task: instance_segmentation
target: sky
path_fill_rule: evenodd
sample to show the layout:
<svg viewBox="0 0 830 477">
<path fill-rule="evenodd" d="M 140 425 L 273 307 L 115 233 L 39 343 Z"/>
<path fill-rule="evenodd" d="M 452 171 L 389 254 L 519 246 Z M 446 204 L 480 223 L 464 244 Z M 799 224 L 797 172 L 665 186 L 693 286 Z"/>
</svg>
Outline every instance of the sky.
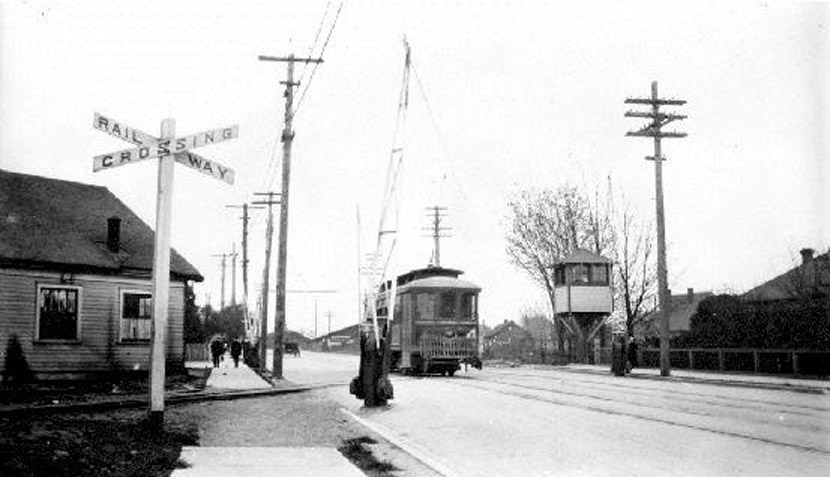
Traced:
<svg viewBox="0 0 830 477">
<path fill-rule="evenodd" d="M 206 277 L 197 287 L 198 304 L 220 305 L 220 254 L 241 251 L 241 213 L 225 206 L 255 200 L 254 192 L 279 191 L 286 64 L 258 61 L 258 55 L 318 57 L 325 42 L 324 63 L 315 69 L 297 65 L 298 97 L 304 96 L 295 116 L 288 232 L 288 290 L 337 290 L 333 294 L 288 293 L 287 328 L 314 334 L 316 302 L 318 334 L 340 328 L 358 322 L 358 263 L 374 247 L 385 175 L 395 130 L 406 38 L 411 47 L 413 67 L 407 121 L 399 128 L 405 155 L 400 176 L 396 249 L 391 272 L 401 273 L 428 264 L 432 248 L 426 206 L 447 206 L 444 225 L 452 229 L 441 243 L 441 265 L 465 270 L 465 278 L 481 285 L 480 316 L 491 326 L 508 319 L 519 320 L 522 309 L 546 304 L 545 293 L 509 262 L 506 252 L 507 202 L 523 189 L 555 188 L 565 183 L 604 188 L 609 179 L 642 221 L 654 217 L 654 177 L 651 140 L 624 137 L 642 123 L 625 116 L 625 98 L 649 96 L 651 81 L 658 81 L 660 95 L 689 101 L 675 111 L 689 116 L 672 129 L 688 132 L 688 138 L 664 140 L 664 179 L 669 288 L 743 292 L 794 266 L 804 246 L 826 252 L 830 243 L 830 135 L 829 3 L 781 2 L 589 1 L 585 2 L 322 0 L 282 1 L 0 1 L 0 169 L 105 186 L 154 227 L 157 165 L 154 160 L 93 173 L 91 157 L 131 146 L 91 127 L 96 111 L 151 134 L 159 134 L 162 119 L 173 117 L 179 136 L 238 124 L 239 138 L 193 151 L 236 170 L 233 187 L 181 166 L 175 168 L 171 244 Z M 254 211 L 250 229 L 250 301 L 255 301 L 264 265 L 265 213 Z M 226 301 L 230 302 L 231 260 L 227 260 Z M 242 300 L 241 270 L 237 272 L 237 300 Z"/>
</svg>

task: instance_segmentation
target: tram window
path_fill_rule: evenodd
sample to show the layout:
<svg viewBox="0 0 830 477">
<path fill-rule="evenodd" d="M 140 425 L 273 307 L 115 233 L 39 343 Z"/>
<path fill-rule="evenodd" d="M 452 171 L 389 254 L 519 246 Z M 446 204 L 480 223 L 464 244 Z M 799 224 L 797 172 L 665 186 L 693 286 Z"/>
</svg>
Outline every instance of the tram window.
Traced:
<svg viewBox="0 0 830 477">
<path fill-rule="evenodd" d="M 430 293 L 418 293 L 416 299 L 416 319 L 421 320 L 435 320 L 435 297 Z"/>
<path fill-rule="evenodd" d="M 456 315 L 456 305 L 455 301 L 456 297 L 455 293 L 451 292 L 442 292 L 440 296 L 441 301 L 440 304 L 440 319 L 455 319 Z"/>
<path fill-rule="evenodd" d="M 460 318 L 464 320 L 474 320 L 475 315 L 474 314 L 473 301 L 474 303 L 474 294 L 470 293 L 464 293 L 461 297 L 461 314 Z"/>
</svg>

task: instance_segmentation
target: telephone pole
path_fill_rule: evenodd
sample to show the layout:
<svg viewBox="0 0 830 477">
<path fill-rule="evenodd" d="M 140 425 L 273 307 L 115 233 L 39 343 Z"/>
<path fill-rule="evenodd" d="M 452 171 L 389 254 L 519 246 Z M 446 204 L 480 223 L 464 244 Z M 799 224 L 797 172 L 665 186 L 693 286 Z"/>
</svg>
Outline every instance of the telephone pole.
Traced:
<svg viewBox="0 0 830 477">
<path fill-rule="evenodd" d="M 262 201 L 253 201 L 254 204 L 268 205 L 268 220 L 266 230 L 266 239 L 265 262 L 263 276 L 261 299 L 261 317 L 260 340 L 260 370 L 266 369 L 267 347 L 268 311 L 268 297 L 270 269 L 273 229 L 273 217 L 272 206 L 281 202 L 273 198 L 282 194 L 271 192 L 266 193 L 253 193 L 257 196 L 267 196 L 269 199 Z"/>
<path fill-rule="evenodd" d="M 332 294 L 337 293 L 337 290 L 332 290 L 326 289 L 314 290 L 310 289 L 308 290 L 286 290 L 286 293 L 293 293 L 312 294 L 316 295 L 323 294 Z M 317 313 L 318 297 L 315 297 L 314 306 L 314 320 L 315 325 L 314 330 L 314 338 L 318 337 L 317 336 Z"/>
<path fill-rule="evenodd" d="M 232 258 L 232 270 L 231 277 L 232 275 L 231 294 L 231 306 L 234 307 L 236 306 L 236 261 L 238 254 L 235 248 L 235 241 L 232 245 L 232 253 L 228 255 Z"/>
<path fill-rule="evenodd" d="M 647 156 L 646 160 L 654 160 L 655 166 L 656 214 L 657 228 L 657 263 L 658 285 L 658 315 L 660 327 L 660 364 L 661 376 L 670 376 L 670 355 L 668 309 L 670 299 L 667 281 L 667 272 L 665 242 L 665 224 L 662 179 L 662 163 L 665 159 L 661 150 L 661 139 L 666 138 L 683 138 L 688 135 L 683 132 L 663 132 L 661 128 L 673 121 L 686 119 L 688 116 L 661 112 L 660 106 L 681 106 L 685 104 L 686 100 L 668 99 L 659 99 L 657 82 L 654 80 L 651 85 L 651 98 L 629 98 L 625 100 L 625 104 L 651 105 L 651 111 L 642 112 L 632 111 L 625 112 L 625 117 L 647 118 L 651 121 L 637 131 L 626 132 L 626 136 L 635 137 L 648 137 L 654 140 L 654 156 Z"/>
<path fill-rule="evenodd" d="M 300 84 L 293 79 L 294 73 L 294 66 L 295 62 L 312 63 L 323 63 L 322 58 L 295 58 L 293 54 L 286 57 L 258 56 L 260 61 L 287 62 L 287 80 L 279 83 L 286 85 L 285 99 L 284 127 L 281 138 L 283 145 L 282 179 L 278 260 L 277 271 L 277 283 L 275 329 L 275 339 L 273 359 L 273 376 L 278 379 L 283 379 L 283 352 L 282 348 L 285 323 L 285 302 L 287 254 L 289 192 L 291 153 L 294 134 L 292 127 L 294 111 L 293 107 L 294 87 Z"/>
<path fill-rule="evenodd" d="M 215 254 L 211 256 L 216 257 L 221 257 L 221 282 L 220 305 L 220 311 L 225 308 L 225 284 L 226 258 L 231 254 L 226 254 Z"/>
<path fill-rule="evenodd" d="M 436 205 L 425 209 L 432 212 L 427 216 L 432 218 L 432 226 L 423 230 L 432 230 L 432 237 L 434 241 L 434 245 L 432 265 L 436 267 L 440 267 L 440 238 L 445 237 L 449 237 L 449 235 L 443 235 L 442 232 L 452 230 L 448 227 L 441 227 L 441 220 L 447 216 L 442 212 L 448 209 L 445 207 L 441 207 Z"/>
<path fill-rule="evenodd" d="M 239 205 L 226 205 L 227 208 L 232 208 L 236 209 L 241 208 L 243 212 L 241 219 L 243 224 L 242 231 L 242 270 L 243 292 L 243 298 L 242 300 L 245 323 L 246 337 L 251 340 L 254 338 L 250 334 L 251 325 L 248 310 L 248 247 L 248 224 L 250 219 L 248 211 L 252 209 L 264 209 L 264 207 L 250 206 L 246 203 Z"/>
</svg>

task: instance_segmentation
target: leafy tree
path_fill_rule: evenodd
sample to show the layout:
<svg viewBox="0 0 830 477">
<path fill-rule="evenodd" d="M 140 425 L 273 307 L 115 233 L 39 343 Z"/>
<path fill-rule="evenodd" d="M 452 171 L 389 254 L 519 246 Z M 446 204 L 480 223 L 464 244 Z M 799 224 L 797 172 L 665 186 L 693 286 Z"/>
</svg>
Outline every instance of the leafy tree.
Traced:
<svg viewBox="0 0 830 477">
<path fill-rule="evenodd" d="M 209 337 L 215 335 L 224 335 L 231 338 L 240 338 L 244 337 L 244 309 L 242 305 L 235 305 L 226 307 L 220 311 L 215 311 L 209 306 L 203 307 L 203 313 L 205 317 L 204 327 L 203 328 L 205 337 Z"/>
<path fill-rule="evenodd" d="M 202 343 L 205 339 L 199 314 L 199 309 L 195 302 L 195 295 L 192 283 L 188 282 L 185 288 L 184 328 L 184 343 Z"/>
</svg>

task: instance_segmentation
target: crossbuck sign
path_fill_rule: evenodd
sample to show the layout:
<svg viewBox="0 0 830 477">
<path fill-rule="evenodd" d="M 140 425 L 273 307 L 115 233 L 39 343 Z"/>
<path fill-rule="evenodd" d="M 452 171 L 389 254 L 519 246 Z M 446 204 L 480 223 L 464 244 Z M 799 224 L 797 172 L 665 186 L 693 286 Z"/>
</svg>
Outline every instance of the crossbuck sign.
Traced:
<svg viewBox="0 0 830 477">
<path fill-rule="evenodd" d="M 173 155 L 176 162 L 233 185 L 235 174 L 233 170 L 215 161 L 212 161 L 194 153 L 190 150 L 206 145 L 238 138 L 238 125 L 231 126 L 202 132 L 186 136 L 174 138 L 158 138 L 95 112 L 93 127 L 106 133 L 138 146 L 106 154 L 94 156 L 93 161 L 93 171 L 96 172 L 145 160 Z"/>
<path fill-rule="evenodd" d="M 191 152 L 195 148 L 218 142 L 226 141 L 238 137 L 238 126 L 221 128 L 181 137 L 175 137 L 175 120 L 167 119 L 161 122 L 161 134 L 158 138 L 95 112 L 93 127 L 137 146 L 112 153 L 93 156 L 93 171 L 97 172 L 158 157 L 158 185 L 154 253 L 152 277 L 153 287 L 153 316 L 150 359 L 150 418 L 152 423 L 159 425 L 163 423 L 166 350 L 166 339 L 168 316 L 170 268 L 170 238 L 174 163 L 179 163 L 229 184 L 234 183 L 234 170 Z"/>
</svg>

